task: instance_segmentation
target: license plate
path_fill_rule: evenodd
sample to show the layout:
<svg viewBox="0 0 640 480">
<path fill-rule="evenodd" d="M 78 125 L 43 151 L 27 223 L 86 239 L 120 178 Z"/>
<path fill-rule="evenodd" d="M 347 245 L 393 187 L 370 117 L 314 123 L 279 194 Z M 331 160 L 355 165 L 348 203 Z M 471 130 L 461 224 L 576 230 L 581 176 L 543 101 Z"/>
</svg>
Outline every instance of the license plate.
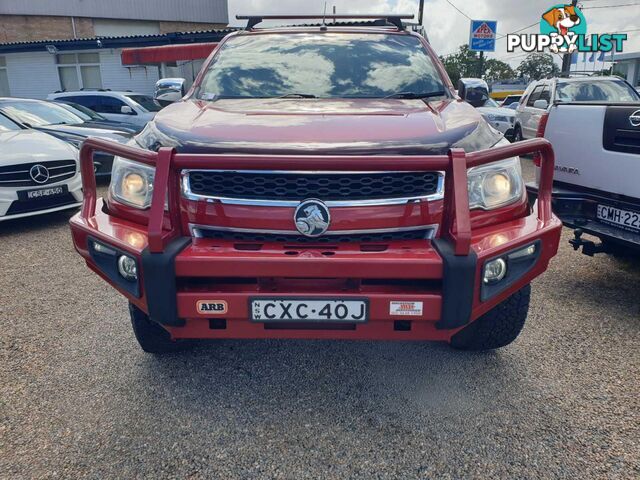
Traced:
<svg viewBox="0 0 640 480">
<path fill-rule="evenodd" d="M 640 231 L 640 212 L 635 212 L 624 210 L 609 206 L 603 205 L 597 205 L 597 218 L 601 221 L 623 227 L 625 229 L 636 232 Z"/>
<path fill-rule="evenodd" d="M 254 298 L 250 300 L 251 320 L 258 322 L 333 322 L 356 323 L 366 322 L 368 318 L 368 301 L 364 299 L 338 299 L 266 298 Z"/>
<path fill-rule="evenodd" d="M 34 190 L 18 191 L 18 199 L 22 201 L 27 200 L 34 200 L 44 198 L 48 198 L 63 195 L 67 193 L 67 185 L 58 186 Z"/>
</svg>

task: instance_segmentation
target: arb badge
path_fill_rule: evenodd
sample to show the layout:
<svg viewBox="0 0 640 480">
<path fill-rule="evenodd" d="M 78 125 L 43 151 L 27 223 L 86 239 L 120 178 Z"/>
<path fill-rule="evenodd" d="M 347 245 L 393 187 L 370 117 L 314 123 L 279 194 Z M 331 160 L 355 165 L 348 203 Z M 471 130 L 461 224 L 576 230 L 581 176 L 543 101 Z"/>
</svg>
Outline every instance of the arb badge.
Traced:
<svg viewBox="0 0 640 480">
<path fill-rule="evenodd" d="M 228 310 L 228 306 L 226 301 L 218 300 L 199 300 L 196 305 L 198 313 L 204 315 L 219 315 L 226 314 Z"/>
</svg>

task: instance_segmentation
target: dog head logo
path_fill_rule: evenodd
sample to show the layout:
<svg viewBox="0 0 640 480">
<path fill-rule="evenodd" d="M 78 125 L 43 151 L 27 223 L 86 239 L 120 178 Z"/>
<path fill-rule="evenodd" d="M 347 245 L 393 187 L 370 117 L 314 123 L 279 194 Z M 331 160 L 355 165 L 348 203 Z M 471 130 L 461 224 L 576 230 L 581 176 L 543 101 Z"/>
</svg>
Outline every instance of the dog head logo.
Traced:
<svg viewBox="0 0 640 480">
<path fill-rule="evenodd" d="M 586 35 L 586 21 L 582 13 L 579 8 L 572 5 L 565 5 L 561 4 L 548 9 L 542 16 L 540 24 L 542 34 L 561 38 L 560 45 L 553 43 L 550 47 L 551 51 L 555 53 L 571 53 L 577 49 L 575 42 L 576 35 Z"/>
<path fill-rule="evenodd" d="M 569 5 L 565 5 L 561 7 L 554 7 L 543 14 L 542 17 L 551 27 L 555 28 L 556 32 L 561 35 L 567 35 L 575 27 L 580 24 L 581 20 L 576 11 L 576 7 Z"/>
</svg>

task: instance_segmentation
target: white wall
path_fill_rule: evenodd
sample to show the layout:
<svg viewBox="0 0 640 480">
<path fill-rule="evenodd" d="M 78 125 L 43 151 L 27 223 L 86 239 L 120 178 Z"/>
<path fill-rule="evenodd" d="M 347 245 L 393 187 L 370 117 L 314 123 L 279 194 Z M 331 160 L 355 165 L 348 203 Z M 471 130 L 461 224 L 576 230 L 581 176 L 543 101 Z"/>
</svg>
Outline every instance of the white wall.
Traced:
<svg viewBox="0 0 640 480">
<path fill-rule="evenodd" d="M 54 55 L 44 52 L 31 52 L 27 53 L 14 53 L 2 54 L 6 59 L 8 80 L 11 97 L 37 98 L 41 99 L 61 88 Z M 130 90 L 141 93 L 153 94 L 155 84 L 159 78 L 158 68 L 154 66 L 138 67 L 123 67 L 121 63 L 120 50 L 108 50 L 99 50 L 102 82 L 103 87 L 113 90 Z"/>
<path fill-rule="evenodd" d="M 152 95 L 154 90 L 155 84 L 159 79 L 158 67 L 154 66 L 130 67 L 123 67 L 121 63 L 121 50 L 100 50 L 101 71 L 103 87 L 113 90 L 130 90 L 141 93 Z"/>
<path fill-rule="evenodd" d="M 5 54 L 10 93 L 14 97 L 37 98 L 45 98 L 48 94 L 60 89 L 60 83 L 55 62 L 55 56 L 45 52 L 28 52 L 26 53 L 13 53 Z"/>
<path fill-rule="evenodd" d="M 94 33 L 96 37 L 121 36 L 146 35 L 155 35 L 160 34 L 160 29 L 159 22 L 155 21 L 126 20 L 122 19 L 93 19 Z"/>
</svg>

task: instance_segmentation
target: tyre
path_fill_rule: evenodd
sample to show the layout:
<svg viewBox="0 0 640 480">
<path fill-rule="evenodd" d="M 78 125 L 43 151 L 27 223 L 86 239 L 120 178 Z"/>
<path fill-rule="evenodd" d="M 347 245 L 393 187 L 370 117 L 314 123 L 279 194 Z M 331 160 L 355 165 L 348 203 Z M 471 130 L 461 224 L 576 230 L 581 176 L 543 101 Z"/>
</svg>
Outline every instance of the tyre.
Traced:
<svg viewBox="0 0 640 480">
<path fill-rule="evenodd" d="M 130 303 L 129 308 L 133 330 L 136 338 L 140 346 L 145 352 L 159 354 L 177 351 L 184 348 L 184 343 L 172 340 L 169 333 L 158 324 L 154 322 L 141 310 L 134 305 Z"/>
<path fill-rule="evenodd" d="M 522 132 L 520 126 L 516 126 L 513 138 L 514 138 L 513 142 L 519 142 L 523 140 Z"/>
<path fill-rule="evenodd" d="M 496 349 L 508 345 L 517 338 L 523 327 L 528 313 L 530 298 L 530 285 L 527 285 L 453 336 L 450 343 L 453 348 L 463 350 L 476 351 Z"/>
</svg>

